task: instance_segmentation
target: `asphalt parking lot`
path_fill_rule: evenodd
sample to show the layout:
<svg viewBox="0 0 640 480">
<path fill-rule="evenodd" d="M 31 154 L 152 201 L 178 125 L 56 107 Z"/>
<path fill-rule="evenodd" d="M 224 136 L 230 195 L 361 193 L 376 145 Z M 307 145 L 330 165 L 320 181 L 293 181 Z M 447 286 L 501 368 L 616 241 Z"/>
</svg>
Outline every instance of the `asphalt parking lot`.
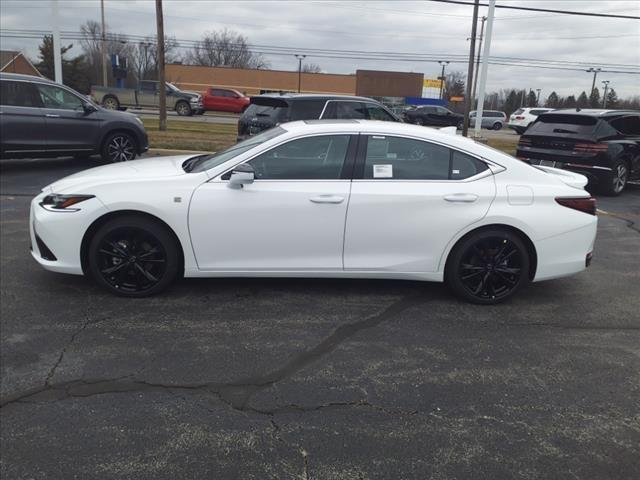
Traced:
<svg viewBox="0 0 640 480">
<path fill-rule="evenodd" d="M 134 300 L 110 296 L 83 278 L 45 272 L 29 257 L 28 210 L 30 198 L 49 182 L 88 166 L 86 160 L 1 161 L 0 165 L 1 299 L 1 477 L 7 479 L 167 479 L 186 478 L 239 479 L 638 479 L 640 470 L 640 187 L 632 186 L 619 198 L 601 198 L 598 238 L 592 267 L 575 277 L 534 284 L 508 304 L 487 308 L 464 304 L 451 297 L 442 285 L 400 281 L 225 279 L 183 280 L 163 296 Z"/>
</svg>

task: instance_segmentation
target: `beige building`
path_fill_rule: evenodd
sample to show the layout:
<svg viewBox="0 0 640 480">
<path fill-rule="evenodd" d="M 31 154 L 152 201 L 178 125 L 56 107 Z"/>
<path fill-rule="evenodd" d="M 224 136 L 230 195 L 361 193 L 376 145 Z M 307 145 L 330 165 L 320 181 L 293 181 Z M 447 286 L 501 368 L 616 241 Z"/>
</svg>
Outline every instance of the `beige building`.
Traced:
<svg viewBox="0 0 640 480">
<path fill-rule="evenodd" d="M 248 95 L 255 95 L 270 91 L 280 91 L 297 92 L 299 79 L 301 93 L 317 93 L 374 96 L 420 96 L 422 90 L 423 74 L 413 73 L 358 70 L 355 75 L 315 73 L 301 73 L 300 78 L 297 71 L 285 71 L 197 66 L 177 64 L 166 65 L 166 79 L 184 90 L 204 91 L 209 86 L 233 88 Z"/>
</svg>

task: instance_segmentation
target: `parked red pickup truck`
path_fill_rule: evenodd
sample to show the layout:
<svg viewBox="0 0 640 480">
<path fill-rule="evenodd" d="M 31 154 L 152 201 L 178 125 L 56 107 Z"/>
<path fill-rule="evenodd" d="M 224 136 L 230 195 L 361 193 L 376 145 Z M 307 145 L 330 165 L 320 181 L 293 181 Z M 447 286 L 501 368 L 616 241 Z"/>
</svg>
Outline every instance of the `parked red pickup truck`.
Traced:
<svg viewBox="0 0 640 480">
<path fill-rule="evenodd" d="M 249 98 L 236 90 L 216 87 L 210 87 L 203 93 L 202 97 L 204 108 L 208 111 L 220 111 L 237 113 L 241 113 L 246 109 L 250 102 Z"/>
</svg>

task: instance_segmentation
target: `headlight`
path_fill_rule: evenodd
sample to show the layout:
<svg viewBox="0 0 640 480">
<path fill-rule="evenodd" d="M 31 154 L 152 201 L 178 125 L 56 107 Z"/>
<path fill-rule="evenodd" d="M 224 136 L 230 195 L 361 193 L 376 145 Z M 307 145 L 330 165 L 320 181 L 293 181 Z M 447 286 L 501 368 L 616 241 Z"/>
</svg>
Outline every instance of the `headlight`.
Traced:
<svg viewBox="0 0 640 480">
<path fill-rule="evenodd" d="M 70 208 L 72 206 L 89 199 L 94 198 L 94 195 L 64 195 L 52 194 L 46 196 L 40 203 L 41 206 L 46 209 L 52 211 L 63 211 L 72 212 L 79 211 L 79 208 Z"/>
</svg>

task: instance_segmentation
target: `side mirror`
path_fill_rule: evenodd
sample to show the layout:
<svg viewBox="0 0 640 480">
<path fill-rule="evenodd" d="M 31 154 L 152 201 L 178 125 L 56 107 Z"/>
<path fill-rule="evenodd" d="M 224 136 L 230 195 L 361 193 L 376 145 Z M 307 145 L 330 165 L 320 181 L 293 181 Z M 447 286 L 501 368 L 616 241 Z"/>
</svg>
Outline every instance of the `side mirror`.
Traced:
<svg viewBox="0 0 640 480">
<path fill-rule="evenodd" d="M 89 103 L 84 103 L 82 104 L 85 114 L 90 114 L 97 111 L 97 108 L 93 105 Z"/>
<path fill-rule="evenodd" d="M 252 166 L 248 164 L 240 164 L 233 169 L 228 184 L 230 188 L 238 189 L 243 188 L 243 185 L 253 183 L 255 179 L 255 172 Z"/>
</svg>

